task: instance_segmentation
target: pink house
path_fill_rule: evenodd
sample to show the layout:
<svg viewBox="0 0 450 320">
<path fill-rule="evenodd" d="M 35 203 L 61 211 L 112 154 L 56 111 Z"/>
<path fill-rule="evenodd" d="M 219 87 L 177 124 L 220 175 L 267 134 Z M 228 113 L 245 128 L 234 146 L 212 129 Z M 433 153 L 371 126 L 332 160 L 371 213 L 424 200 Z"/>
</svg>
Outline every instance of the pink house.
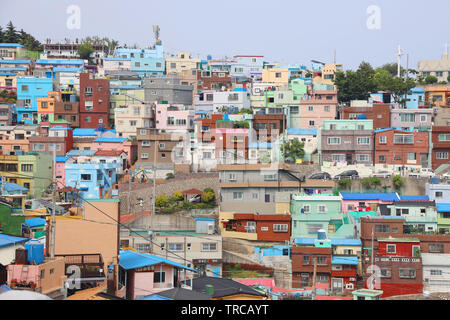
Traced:
<svg viewBox="0 0 450 320">
<path fill-rule="evenodd" d="M 158 256 L 136 252 L 132 250 L 121 250 L 119 258 L 119 282 L 126 287 L 125 299 L 136 300 L 155 293 L 176 287 L 178 283 L 184 281 L 186 274 L 192 279 L 192 273 L 196 273 L 197 271 L 177 263 L 170 260 L 164 259 Z"/>
<path fill-rule="evenodd" d="M 165 132 L 176 131 L 183 132 L 187 130 L 193 130 L 194 126 L 194 119 L 195 111 L 192 106 L 177 105 L 163 104 L 156 104 L 156 129 L 167 131 Z"/>
<path fill-rule="evenodd" d="M 65 185 L 65 166 L 66 162 L 73 162 L 73 158 L 66 156 L 57 156 L 56 159 L 56 177 L 58 190 L 64 187 Z"/>
<path fill-rule="evenodd" d="M 337 90 L 314 90 L 310 87 L 307 92 L 304 96 L 300 102 L 301 128 L 318 128 L 322 126 L 324 120 L 332 120 L 336 118 L 338 101 L 337 98 Z"/>
<path fill-rule="evenodd" d="M 127 161 L 129 166 L 131 166 L 137 158 L 137 142 L 129 141 L 125 138 L 116 138 L 100 137 L 95 139 L 92 145 L 91 150 L 99 150 L 106 151 L 104 150 L 124 151 L 127 155 Z"/>
<path fill-rule="evenodd" d="M 341 193 L 342 198 L 341 203 L 341 208 L 342 212 L 365 211 L 377 211 L 378 206 L 381 204 L 391 204 L 395 201 L 400 201 L 400 196 L 396 193 Z"/>
</svg>

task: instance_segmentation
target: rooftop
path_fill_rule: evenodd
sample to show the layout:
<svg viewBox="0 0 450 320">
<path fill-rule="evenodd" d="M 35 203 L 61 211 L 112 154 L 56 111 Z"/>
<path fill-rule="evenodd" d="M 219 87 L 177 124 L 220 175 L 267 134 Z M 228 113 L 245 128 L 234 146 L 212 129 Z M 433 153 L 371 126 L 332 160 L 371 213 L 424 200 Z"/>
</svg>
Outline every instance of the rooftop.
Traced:
<svg viewBox="0 0 450 320">
<path fill-rule="evenodd" d="M 157 265 L 162 264 L 166 264 L 183 269 L 189 270 L 190 271 L 197 272 L 196 270 L 166 259 L 148 254 L 140 253 L 130 250 L 121 250 L 119 254 L 120 256 L 119 260 L 119 264 L 123 269 L 128 270 Z"/>
</svg>

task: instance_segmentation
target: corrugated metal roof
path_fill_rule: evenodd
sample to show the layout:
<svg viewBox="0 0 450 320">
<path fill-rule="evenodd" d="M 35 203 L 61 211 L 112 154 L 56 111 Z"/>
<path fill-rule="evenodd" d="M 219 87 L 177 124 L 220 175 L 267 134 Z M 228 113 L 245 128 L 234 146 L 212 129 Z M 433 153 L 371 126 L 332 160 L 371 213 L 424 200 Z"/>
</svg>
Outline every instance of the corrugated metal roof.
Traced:
<svg viewBox="0 0 450 320">
<path fill-rule="evenodd" d="M 335 238 L 336 239 L 331 238 L 331 244 L 335 246 L 361 246 L 361 240 L 359 239 L 355 239 Z M 315 238 L 295 238 L 294 241 L 297 244 L 305 244 L 309 245 L 310 244 L 314 244 L 315 240 L 318 240 Z"/>
<path fill-rule="evenodd" d="M 138 299 L 136 300 L 174 300 L 172 299 L 160 296 L 156 294 L 148 296 Z"/>
<path fill-rule="evenodd" d="M 71 157 L 65 156 L 57 156 L 56 159 L 57 164 L 58 162 L 60 163 L 65 162 Z"/>
<path fill-rule="evenodd" d="M 429 201 L 429 197 L 426 195 L 400 195 L 400 200 L 403 201 Z"/>
<path fill-rule="evenodd" d="M 39 59 L 34 63 L 39 64 L 49 64 L 74 65 L 83 65 L 85 61 L 81 60 L 72 60 L 54 59 Z"/>
<path fill-rule="evenodd" d="M 70 150 L 67 154 L 67 156 L 92 156 L 98 151 L 96 150 Z"/>
<path fill-rule="evenodd" d="M 187 267 L 172 261 L 159 257 L 148 254 L 140 253 L 134 251 L 128 250 L 120 250 L 120 257 L 119 264 L 123 269 L 127 270 L 156 265 L 161 264 L 166 264 L 183 269 L 189 270 L 194 272 L 198 272 L 196 270 Z"/>
<path fill-rule="evenodd" d="M 0 64 L 27 64 L 31 63 L 31 60 L 1 60 L 0 58 Z"/>
<path fill-rule="evenodd" d="M 109 143 L 107 142 L 115 143 L 119 143 L 127 140 L 125 139 L 127 138 L 107 138 L 102 137 L 95 139 L 94 142 L 104 142 Z"/>
<path fill-rule="evenodd" d="M 30 227 L 31 228 L 39 226 L 44 226 L 46 224 L 46 220 L 41 218 L 30 218 L 32 219 L 27 219 L 23 224 Z"/>
<path fill-rule="evenodd" d="M 75 128 L 73 131 L 73 136 L 97 136 L 96 131 L 95 129 L 85 128 Z"/>
<path fill-rule="evenodd" d="M 24 47 L 24 46 L 18 43 L 0 43 L 0 47 Z"/>
<path fill-rule="evenodd" d="M 22 243 L 26 242 L 30 240 L 30 238 L 26 238 L 13 236 L 4 234 L 0 234 L 0 247 L 4 247 L 20 243 Z"/>
<path fill-rule="evenodd" d="M 399 201 L 400 199 L 397 193 L 345 193 L 341 192 L 342 198 L 344 200 L 372 200 L 391 201 Z"/>
<path fill-rule="evenodd" d="M 317 129 L 308 129 L 292 128 L 288 128 L 287 130 L 287 134 L 290 135 L 317 135 Z"/>
<path fill-rule="evenodd" d="M 450 203 L 438 203 L 436 204 L 437 210 L 437 212 L 450 212 Z"/>
<path fill-rule="evenodd" d="M 358 257 L 340 257 L 334 256 L 333 255 L 331 264 L 334 265 L 358 265 Z"/>
<path fill-rule="evenodd" d="M 28 189 L 19 185 L 15 183 L 9 183 L 9 182 L 4 184 L 4 188 L 7 192 L 20 191 L 28 191 Z"/>
</svg>

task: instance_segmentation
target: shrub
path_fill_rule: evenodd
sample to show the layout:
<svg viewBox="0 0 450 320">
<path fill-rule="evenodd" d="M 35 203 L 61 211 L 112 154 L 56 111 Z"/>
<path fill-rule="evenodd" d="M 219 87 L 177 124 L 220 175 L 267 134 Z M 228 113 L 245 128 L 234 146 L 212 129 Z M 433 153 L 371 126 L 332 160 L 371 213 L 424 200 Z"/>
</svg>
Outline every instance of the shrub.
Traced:
<svg viewBox="0 0 450 320">
<path fill-rule="evenodd" d="M 395 175 L 393 178 L 393 182 L 394 188 L 398 190 L 402 188 L 405 185 L 406 181 L 407 180 L 399 175 Z"/>
<path fill-rule="evenodd" d="M 214 192 L 204 192 L 201 197 L 203 202 L 208 203 L 212 202 L 215 198 L 215 196 Z"/>
<path fill-rule="evenodd" d="M 338 179 L 338 184 L 340 188 L 345 189 L 349 189 L 351 187 L 352 183 L 351 179 L 347 178 L 339 180 Z"/>
<path fill-rule="evenodd" d="M 381 185 L 381 180 L 377 177 L 368 177 L 363 179 L 362 179 L 361 183 L 364 188 L 368 189 L 375 188 Z"/>
<path fill-rule="evenodd" d="M 208 187 L 204 189 L 203 192 L 210 192 L 214 193 L 214 190 L 212 188 Z"/>
<path fill-rule="evenodd" d="M 155 205 L 160 208 L 165 207 L 168 205 L 169 201 L 167 196 L 163 195 L 161 195 L 155 199 Z"/>
<path fill-rule="evenodd" d="M 166 174 L 166 180 L 174 178 L 174 174 L 169 172 L 169 173 Z"/>
</svg>

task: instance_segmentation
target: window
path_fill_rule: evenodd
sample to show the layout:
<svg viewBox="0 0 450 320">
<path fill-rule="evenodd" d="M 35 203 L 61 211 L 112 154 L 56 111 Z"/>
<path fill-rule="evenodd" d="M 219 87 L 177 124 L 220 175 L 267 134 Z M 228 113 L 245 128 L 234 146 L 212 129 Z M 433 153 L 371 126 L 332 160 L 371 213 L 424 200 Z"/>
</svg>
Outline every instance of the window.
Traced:
<svg viewBox="0 0 450 320">
<path fill-rule="evenodd" d="M 388 233 L 390 229 L 390 226 L 388 225 L 375 225 L 375 232 L 378 233 Z"/>
<path fill-rule="evenodd" d="M 182 251 L 183 249 L 183 243 L 169 243 L 168 246 L 168 250 L 173 251 Z"/>
<path fill-rule="evenodd" d="M 33 172 L 33 164 L 22 164 L 21 167 L 21 171 L 28 172 Z"/>
<path fill-rule="evenodd" d="M 382 144 L 386 144 L 387 142 L 387 137 L 385 136 L 379 136 L 379 143 Z"/>
<path fill-rule="evenodd" d="M 70 104 L 64 104 L 64 110 L 72 110 L 72 105 Z"/>
<path fill-rule="evenodd" d="M 229 173 L 228 178 L 229 181 L 236 181 L 236 174 L 234 173 Z"/>
<path fill-rule="evenodd" d="M 28 90 L 28 85 L 22 85 L 21 88 L 22 91 L 27 92 Z"/>
<path fill-rule="evenodd" d="M 330 112 L 330 106 L 324 106 L 324 111 L 326 112 Z"/>
<path fill-rule="evenodd" d="M 203 152 L 203 159 L 211 159 L 211 152 Z"/>
<path fill-rule="evenodd" d="M 140 62 L 135 62 L 135 67 L 140 67 Z"/>
<path fill-rule="evenodd" d="M 308 106 L 308 111 L 309 111 L 313 112 L 314 110 L 314 106 Z"/>
<path fill-rule="evenodd" d="M 400 114 L 401 123 L 402 122 L 415 122 L 415 114 L 411 113 L 404 113 Z"/>
<path fill-rule="evenodd" d="M 288 225 L 286 224 L 274 224 L 273 227 L 273 231 L 276 232 L 288 232 Z"/>
<path fill-rule="evenodd" d="M 357 154 L 356 156 L 356 160 L 359 162 L 368 162 L 370 158 L 371 157 L 367 154 Z"/>
<path fill-rule="evenodd" d="M 407 153 L 407 160 L 416 160 L 416 153 Z"/>
<path fill-rule="evenodd" d="M 439 191 L 436 191 L 435 193 L 435 197 L 438 198 L 442 198 L 443 196 L 443 192 Z"/>
<path fill-rule="evenodd" d="M 130 120 L 130 126 L 135 127 L 137 125 L 137 121 L 135 120 Z"/>
<path fill-rule="evenodd" d="M 316 257 L 317 261 L 317 265 L 327 265 L 327 257 L 325 256 L 318 256 Z"/>
<path fill-rule="evenodd" d="M 299 107 L 297 106 L 291 106 L 290 109 L 290 113 L 293 114 L 298 114 L 299 112 Z"/>
<path fill-rule="evenodd" d="M 444 253 L 444 244 L 440 243 L 430 243 L 428 247 L 430 253 Z"/>
<path fill-rule="evenodd" d="M 33 150 L 36 151 L 44 151 L 45 149 L 45 148 L 44 144 L 34 144 L 33 146 Z"/>
<path fill-rule="evenodd" d="M 310 257 L 308 256 L 303 256 L 303 265 L 309 265 L 310 263 Z"/>
<path fill-rule="evenodd" d="M 386 160 L 384 155 L 380 155 L 379 158 L 379 162 L 385 162 Z"/>
<path fill-rule="evenodd" d="M 161 158 L 166 158 L 166 154 L 164 153 L 162 153 L 161 156 Z"/>
<path fill-rule="evenodd" d="M 93 101 L 85 101 L 85 107 L 86 111 L 92 111 L 93 109 Z"/>
<path fill-rule="evenodd" d="M 141 153 L 141 159 L 148 159 L 149 155 L 148 157 L 148 153 Z"/>
<path fill-rule="evenodd" d="M 440 134 L 439 137 L 439 141 L 450 141 L 450 134 Z"/>
<path fill-rule="evenodd" d="M 360 145 L 366 145 L 370 144 L 370 138 L 368 137 L 358 137 L 357 140 L 357 144 Z"/>
<path fill-rule="evenodd" d="M 217 251 L 217 243 L 212 242 L 210 243 L 202 243 L 202 251 Z"/>
<path fill-rule="evenodd" d="M 150 244 L 146 243 L 139 243 L 135 245 L 135 249 L 140 252 L 150 252 Z"/>
<path fill-rule="evenodd" d="M 341 138 L 339 137 L 331 137 L 327 138 L 327 143 L 330 145 L 337 145 L 341 144 Z"/>
<path fill-rule="evenodd" d="M 431 269 L 430 271 L 430 275 L 439 276 L 443 275 L 442 274 L 442 270 L 436 269 Z"/>
<path fill-rule="evenodd" d="M 436 155 L 436 159 L 448 159 L 448 152 L 437 152 Z"/>
<path fill-rule="evenodd" d="M 165 283 L 165 271 L 161 272 L 157 271 L 159 272 L 154 272 L 154 281 L 152 282 L 157 283 Z"/>
<path fill-rule="evenodd" d="M 396 253 L 396 245 L 392 244 L 388 244 L 387 247 L 387 248 L 386 252 L 389 253 Z"/>
<path fill-rule="evenodd" d="M 91 181 L 91 174 L 81 174 L 81 181 Z"/>
<path fill-rule="evenodd" d="M 303 213 L 310 213 L 311 211 L 311 206 L 309 205 L 304 205 L 303 208 Z"/>
<path fill-rule="evenodd" d="M 254 200 L 258 200 L 259 198 L 259 194 L 257 193 L 252 193 L 252 199 Z"/>
<path fill-rule="evenodd" d="M 395 134 L 394 137 L 394 144 L 414 144 L 414 135 L 410 134 Z"/>
<path fill-rule="evenodd" d="M 425 115 L 420 115 L 420 122 L 426 122 L 427 120 L 427 116 Z"/>
<path fill-rule="evenodd" d="M 159 62 L 156 63 L 156 68 L 161 68 L 162 66 L 163 65 Z"/>
<path fill-rule="evenodd" d="M 391 269 L 389 268 L 381 268 L 380 270 L 380 274 L 381 278 L 391 278 Z"/>
<path fill-rule="evenodd" d="M 322 225 L 320 224 L 307 224 L 307 227 L 308 233 L 312 233 L 313 234 L 318 232 L 322 227 Z"/>
<path fill-rule="evenodd" d="M 408 278 L 413 279 L 411 278 L 416 278 L 416 271 L 415 269 L 407 268 L 400 268 L 399 271 L 399 277 L 402 278 Z"/>
<path fill-rule="evenodd" d="M 242 200 L 243 198 L 243 192 L 233 192 L 233 200 Z"/>
<path fill-rule="evenodd" d="M 281 72 L 276 72 L 275 75 L 276 78 L 281 78 Z"/>
<path fill-rule="evenodd" d="M 264 175 L 264 181 L 275 181 L 276 179 L 276 174 L 267 174 L 269 175 Z"/>
<path fill-rule="evenodd" d="M 85 90 L 85 96 L 91 96 L 93 91 L 92 88 L 93 87 L 86 87 Z"/>
<path fill-rule="evenodd" d="M 324 205 L 318 205 L 318 211 L 319 213 L 323 213 L 327 212 L 327 207 Z"/>
<path fill-rule="evenodd" d="M 345 154 L 332 154 L 332 161 L 341 162 L 342 162 L 346 160 L 346 158 Z"/>
</svg>

